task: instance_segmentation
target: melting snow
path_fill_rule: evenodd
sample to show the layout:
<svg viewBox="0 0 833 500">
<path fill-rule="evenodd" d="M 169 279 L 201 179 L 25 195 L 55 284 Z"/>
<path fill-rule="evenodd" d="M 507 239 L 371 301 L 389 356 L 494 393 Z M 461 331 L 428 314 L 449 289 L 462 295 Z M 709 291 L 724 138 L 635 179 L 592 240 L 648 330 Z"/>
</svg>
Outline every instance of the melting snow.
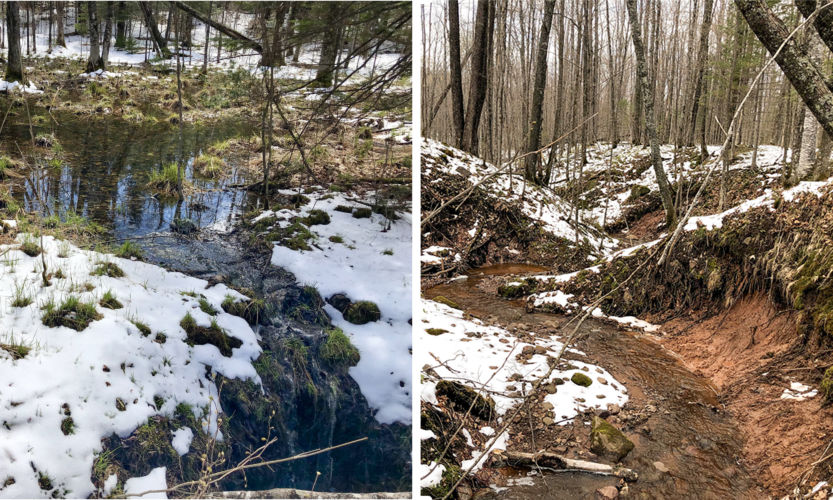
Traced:
<svg viewBox="0 0 833 500">
<path fill-rule="evenodd" d="M 334 209 L 339 205 L 363 207 L 345 194 L 321 192 L 305 194 L 313 201 L 301 210 L 306 213 L 313 209 L 322 210 L 329 214 L 331 221 L 328 225 L 314 225 L 309 228 L 317 237 L 311 251 L 297 251 L 278 245 L 273 248 L 272 263 L 291 271 L 300 282 L 315 286 L 323 298 L 342 292 L 354 301 L 368 300 L 377 304 L 381 312 L 381 320 L 357 326 L 346 321 L 340 312 L 328 304 L 325 308 L 333 323 L 347 333 L 361 354 L 361 362 L 350 370 L 350 375 L 357 381 L 370 406 L 378 410 L 375 416 L 380 423 L 411 422 L 411 324 L 411 216 L 409 212 L 397 214 L 401 217 L 386 229 L 386 219 L 380 215 L 359 219 Z M 283 209 L 275 214 L 287 217 L 303 214 Z M 343 237 L 343 243 L 330 242 L 329 237 Z"/>
</svg>

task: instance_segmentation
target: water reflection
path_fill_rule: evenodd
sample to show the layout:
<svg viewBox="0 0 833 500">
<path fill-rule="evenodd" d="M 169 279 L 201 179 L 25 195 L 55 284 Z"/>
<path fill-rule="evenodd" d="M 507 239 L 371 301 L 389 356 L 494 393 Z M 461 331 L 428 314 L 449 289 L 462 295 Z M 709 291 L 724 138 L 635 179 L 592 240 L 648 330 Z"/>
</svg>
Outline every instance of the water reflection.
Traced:
<svg viewBox="0 0 833 500">
<path fill-rule="evenodd" d="M 82 117 L 71 115 L 55 116 L 59 124 L 52 129 L 36 129 L 35 133 L 54 133 L 64 151 L 62 166 L 34 171 L 26 182 L 12 187 L 12 194 L 26 210 L 45 214 L 74 212 L 108 228 L 116 238 L 139 236 L 168 228 L 171 221 L 178 217 L 189 217 L 200 227 L 228 225 L 234 214 L 239 213 L 250 200 L 245 192 L 230 187 L 245 181 L 234 162 L 228 162 L 231 175 L 221 180 L 204 179 L 194 175 L 193 159 L 213 143 L 230 138 L 249 136 L 254 129 L 253 125 L 237 119 L 220 120 L 209 125 L 185 124 L 181 145 L 177 127 L 166 123 L 136 124 L 112 117 Z M 176 162 L 182 157 L 186 177 L 196 189 L 183 201 L 158 197 L 145 186 L 150 173 L 168 163 Z M 3 140 L 25 145 L 29 143 L 29 125 L 14 125 L 8 127 Z"/>
</svg>

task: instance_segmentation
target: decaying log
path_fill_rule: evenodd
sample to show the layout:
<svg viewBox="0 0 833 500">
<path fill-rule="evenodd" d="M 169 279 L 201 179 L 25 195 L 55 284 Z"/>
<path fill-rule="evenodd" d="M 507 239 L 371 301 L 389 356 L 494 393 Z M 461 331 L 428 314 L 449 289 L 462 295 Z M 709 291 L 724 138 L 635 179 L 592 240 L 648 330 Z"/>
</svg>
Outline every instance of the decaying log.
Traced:
<svg viewBox="0 0 833 500">
<path fill-rule="evenodd" d="M 548 468 L 619 477 L 631 482 L 638 480 L 638 475 L 634 470 L 617 465 L 610 465 L 587 461 L 567 458 L 557 454 L 546 452 L 530 453 L 510 451 L 504 451 L 499 454 L 495 452 L 492 456 L 496 459 L 498 465 L 529 468 L 538 466 Z"/>
</svg>

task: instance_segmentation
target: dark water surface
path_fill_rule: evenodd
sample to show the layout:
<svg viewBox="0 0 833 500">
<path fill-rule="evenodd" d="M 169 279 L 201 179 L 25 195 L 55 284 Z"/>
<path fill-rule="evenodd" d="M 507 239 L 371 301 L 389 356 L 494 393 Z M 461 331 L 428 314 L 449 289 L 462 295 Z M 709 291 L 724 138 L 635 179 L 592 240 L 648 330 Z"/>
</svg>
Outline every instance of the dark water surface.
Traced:
<svg viewBox="0 0 833 500">
<path fill-rule="evenodd" d="M 215 142 L 235 137 L 247 137 L 254 131 L 253 126 L 238 119 L 221 119 L 210 124 L 184 124 L 181 144 L 178 126 L 163 122 L 132 123 L 109 115 L 79 116 L 68 113 L 55 113 L 58 124 L 35 128 L 34 133 L 54 133 L 63 152 L 62 166 L 41 169 L 39 174 L 31 174 L 25 183 L 15 183 L 12 195 L 28 210 L 46 215 L 57 214 L 63 218 L 67 212 L 74 212 L 106 227 L 114 238 L 140 236 L 157 231 L 167 231 L 172 220 L 178 217 L 191 219 L 200 227 L 229 225 L 233 215 L 242 211 L 250 200 L 245 191 L 229 187 L 245 182 L 236 165 L 229 161 L 229 175 L 220 180 L 205 179 L 195 175 L 192 165 L 194 158 Z M 150 174 L 164 165 L 182 160 L 186 177 L 196 188 L 183 202 L 157 196 L 145 187 Z M 17 143 L 26 153 L 30 143 L 29 127 L 25 124 L 12 124 L 3 131 L 3 141 Z"/>
</svg>

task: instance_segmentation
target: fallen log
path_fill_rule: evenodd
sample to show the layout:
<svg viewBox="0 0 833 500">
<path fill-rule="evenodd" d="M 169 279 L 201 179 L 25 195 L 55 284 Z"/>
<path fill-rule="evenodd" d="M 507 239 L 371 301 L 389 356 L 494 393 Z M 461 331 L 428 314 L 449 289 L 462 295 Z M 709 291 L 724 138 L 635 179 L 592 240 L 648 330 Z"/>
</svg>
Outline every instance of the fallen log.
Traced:
<svg viewBox="0 0 833 500">
<path fill-rule="evenodd" d="M 301 490 L 290 488 L 277 488 L 277 489 L 254 491 L 221 491 L 208 493 L 205 498 L 246 499 L 406 499 L 412 496 L 410 492 L 384 493 L 336 493 Z"/>
<path fill-rule="evenodd" d="M 506 466 L 530 468 L 535 467 L 543 467 L 555 469 L 619 477 L 631 482 L 638 480 L 638 475 L 634 470 L 617 465 L 608 465 L 590 461 L 567 458 L 557 454 L 546 452 L 531 453 L 510 451 L 503 451 L 499 453 L 497 451 L 492 454 L 498 466 Z"/>
</svg>

